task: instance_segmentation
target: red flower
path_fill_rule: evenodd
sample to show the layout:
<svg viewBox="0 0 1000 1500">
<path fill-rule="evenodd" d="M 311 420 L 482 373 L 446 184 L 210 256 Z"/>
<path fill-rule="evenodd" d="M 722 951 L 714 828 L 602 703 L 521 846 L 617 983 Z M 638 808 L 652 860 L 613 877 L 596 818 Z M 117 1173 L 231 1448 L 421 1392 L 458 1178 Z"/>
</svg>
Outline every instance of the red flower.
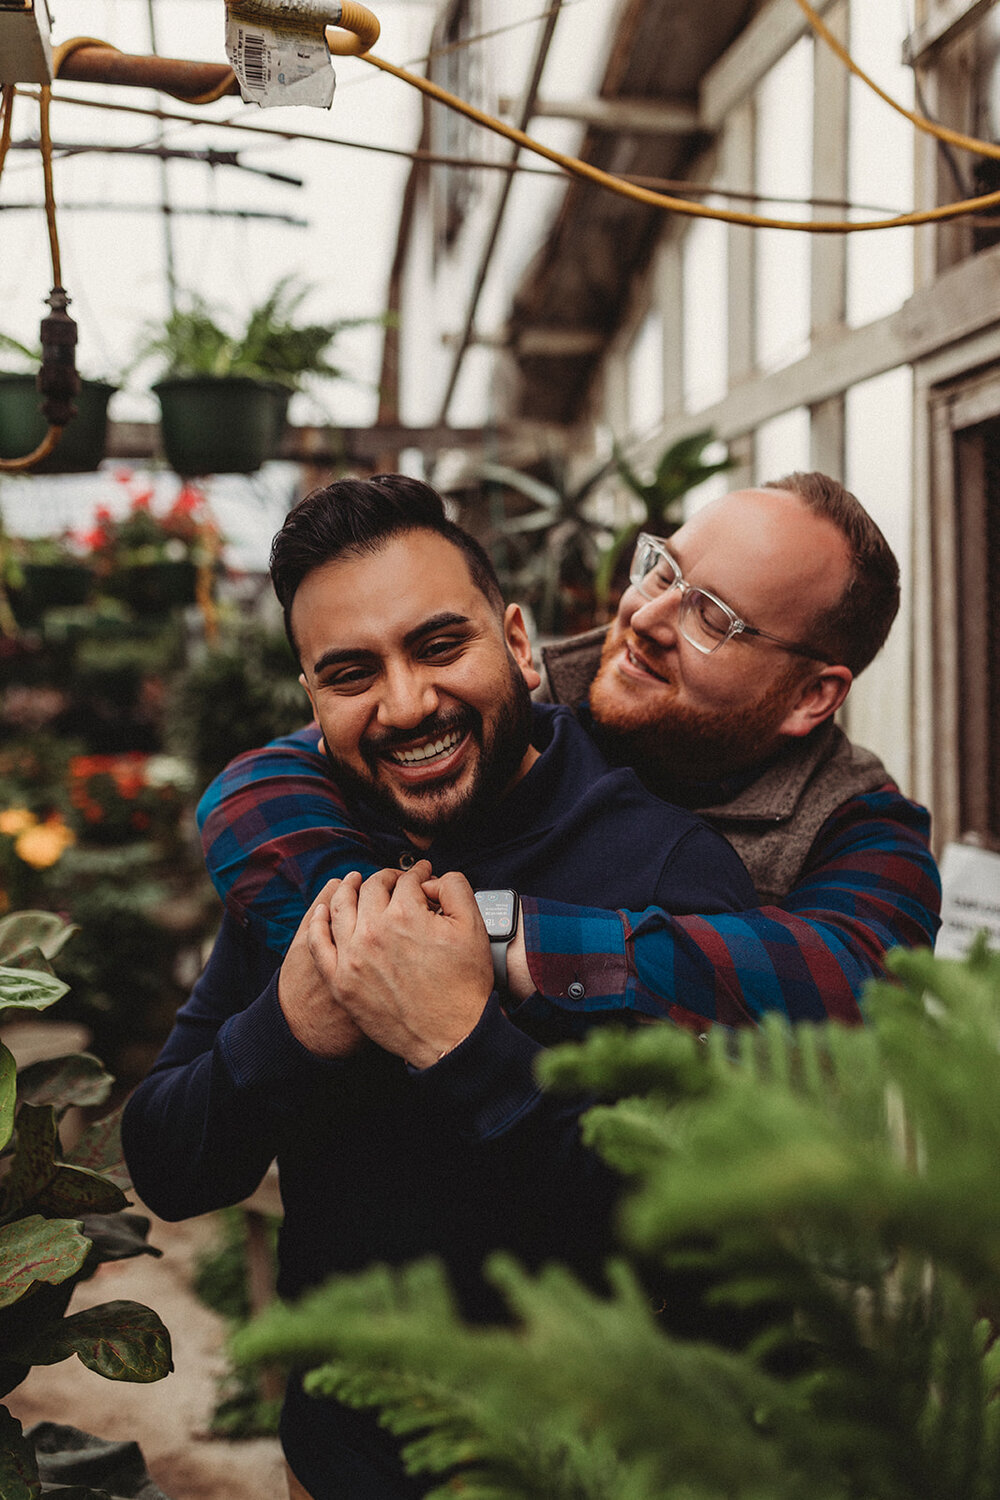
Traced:
<svg viewBox="0 0 1000 1500">
<path fill-rule="evenodd" d="M 198 487 L 188 483 L 183 486 L 173 504 L 170 514 L 180 516 L 189 516 L 202 505 L 206 497 Z"/>
</svg>

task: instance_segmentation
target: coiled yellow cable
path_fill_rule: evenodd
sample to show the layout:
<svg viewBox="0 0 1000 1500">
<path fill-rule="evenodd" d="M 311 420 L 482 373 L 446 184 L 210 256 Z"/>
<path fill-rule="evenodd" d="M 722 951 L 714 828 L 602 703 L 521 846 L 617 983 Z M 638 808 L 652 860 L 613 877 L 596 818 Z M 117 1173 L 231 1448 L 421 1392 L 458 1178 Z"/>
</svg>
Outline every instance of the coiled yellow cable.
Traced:
<svg viewBox="0 0 1000 1500">
<path fill-rule="evenodd" d="M 334 56 L 356 55 L 491 131 L 558 166 L 563 171 L 635 201 L 691 217 L 706 218 L 753 228 L 768 228 L 818 234 L 844 234 L 941 222 L 1000 207 L 1000 191 L 962 199 L 929 209 L 867 220 L 779 218 L 707 205 L 640 186 L 565 153 L 546 147 L 532 136 L 484 112 L 428 79 L 378 57 L 370 49 L 379 36 L 379 22 L 372 12 L 357 0 L 343 0 L 339 22 L 323 28 L 327 46 Z M 835 53 L 848 69 L 888 105 L 909 120 L 919 130 L 979 155 L 1000 159 L 1000 146 L 944 127 L 901 105 L 867 75 L 828 29 L 808 0 L 796 0 L 813 30 Z M 208 103 L 227 93 L 233 77 L 228 70 L 218 87 L 200 96 L 178 95 L 189 103 Z M 63 58 L 80 45 L 109 45 L 90 38 L 76 38 L 55 50 L 56 74 Z M 248 0 L 263 15 L 268 14 L 268 0 Z"/>
<path fill-rule="evenodd" d="M 54 190 L 52 176 L 52 147 L 49 119 L 50 113 L 51 89 L 43 85 L 39 95 L 40 117 L 40 136 L 45 195 L 45 209 L 50 248 L 54 286 L 61 287 L 61 256 L 56 223 Z M 29 468 L 49 455 L 58 443 L 64 429 L 62 425 L 49 425 L 45 435 L 34 451 L 18 458 L 0 460 L 0 472 L 18 472 Z M 13 95 L 13 88 L 6 102 L 3 127 L 3 139 L 0 143 L 0 167 L 9 143 Z"/>
<path fill-rule="evenodd" d="M 328 28 L 326 32 L 327 45 L 331 53 L 338 56 L 361 55 L 368 52 L 380 36 L 380 23 L 372 12 L 357 0 L 343 0 L 340 19 L 335 27 Z"/>
</svg>

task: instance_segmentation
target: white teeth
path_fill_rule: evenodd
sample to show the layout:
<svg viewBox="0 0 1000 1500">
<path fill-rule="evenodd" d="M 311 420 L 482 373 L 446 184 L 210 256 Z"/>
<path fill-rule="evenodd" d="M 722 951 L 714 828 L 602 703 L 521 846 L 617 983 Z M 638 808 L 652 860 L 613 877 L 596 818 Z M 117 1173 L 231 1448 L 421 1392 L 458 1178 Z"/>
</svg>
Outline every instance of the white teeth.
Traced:
<svg viewBox="0 0 1000 1500">
<path fill-rule="evenodd" d="M 391 752 L 391 758 L 403 764 L 413 764 L 430 759 L 452 749 L 460 740 L 462 736 L 459 732 L 454 731 L 434 742 L 428 742 L 421 746 L 399 750 Z"/>
</svg>

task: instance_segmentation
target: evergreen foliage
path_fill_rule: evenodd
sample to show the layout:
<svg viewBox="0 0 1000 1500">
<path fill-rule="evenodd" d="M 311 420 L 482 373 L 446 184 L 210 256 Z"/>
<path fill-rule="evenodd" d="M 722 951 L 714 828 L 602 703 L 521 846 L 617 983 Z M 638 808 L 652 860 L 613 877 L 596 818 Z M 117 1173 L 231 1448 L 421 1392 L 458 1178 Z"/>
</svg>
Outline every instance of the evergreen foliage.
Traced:
<svg viewBox="0 0 1000 1500">
<path fill-rule="evenodd" d="M 531 1276 L 501 1256 L 488 1269 L 514 1314 L 511 1327 L 469 1327 L 458 1318 L 441 1268 L 433 1263 L 337 1278 L 293 1307 L 274 1306 L 238 1338 L 238 1354 L 247 1361 L 283 1359 L 312 1370 L 312 1391 L 381 1409 L 381 1420 L 404 1439 L 407 1463 L 444 1500 L 800 1500 L 994 1500 L 1000 1492 L 1000 1086 L 1000 957 L 980 945 L 962 963 L 899 950 L 890 960 L 897 980 L 868 987 L 869 1028 L 788 1027 L 773 1018 L 758 1032 L 710 1034 L 707 1044 L 664 1025 L 634 1032 L 596 1031 L 583 1043 L 551 1050 L 541 1061 L 544 1086 L 603 1096 L 585 1117 L 586 1138 L 632 1182 L 621 1219 L 621 1258 L 610 1270 L 610 1295 L 598 1296 L 558 1265 Z M 648 1292 L 653 1270 L 662 1278 L 693 1266 L 712 1275 L 714 1309 L 755 1315 L 758 1333 L 746 1346 L 671 1335 Z"/>
</svg>

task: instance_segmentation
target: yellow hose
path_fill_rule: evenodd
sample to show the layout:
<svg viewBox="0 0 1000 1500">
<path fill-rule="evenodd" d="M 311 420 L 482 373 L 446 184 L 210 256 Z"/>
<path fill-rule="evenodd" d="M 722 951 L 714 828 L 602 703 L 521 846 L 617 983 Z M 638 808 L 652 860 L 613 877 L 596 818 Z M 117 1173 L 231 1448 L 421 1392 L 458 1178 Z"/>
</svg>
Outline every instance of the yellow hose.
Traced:
<svg viewBox="0 0 1000 1500">
<path fill-rule="evenodd" d="M 903 116 L 919 130 L 947 143 L 983 156 L 1000 159 L 1000 145 L 961 133 L 939 124 L 905 107 L 885 91 L 861 68 L 828 28 L 807 0 L 796 0 L 814 30 L 831 49 L 848 70 L 857 77 L 891 108 Z"/>
<path fill-rule="evenodd" d="M 61 286 L 61 259 L 55 215 L 55 202 L 52 178 L 52 146 L 49 122 L 51 92 L 48 86 L 43 86 L 39 95 L 40 117 L 40 137 L 45 193 L 45 208 L 50 247 L 54 286 Z M 13 459 L 0 459 L 0 472 L 16 472 L 27 469 L 49 455 L 56 446 L 64 429 L 63 425 L 49 425 L 45 437 L 32 453 Z M 9 140 L 10 111 L 5 114 L 3 150 L 5 154 Z"/>
<path fill-rule="evenodd" d="M 15 84 L 4 84 L 0 90 L 0 177 L 3 170 L 10 144 L 12 128 L 13 103 L 15 95 Z"/>
<path fill-rule="evenodd" d="M 520 130 L 480 110 L 421 75 L 385 61 L 369 50 L 379 36 L 379 22 L 373 13 L 357 0 L 343 0 L 339 22 L 325 26 L 325 40 L 332 55 L 356 55 L 487 129 L 554 163 L 563 171 L 635 201 L 691 217 L 711 219 L 754 228 L 769 228 L 820 234 L 841 234 L 921 225 L 948 220 L 1000 207 L 1000 191 L 959 200 L 930 209 L 869 220 L 806 220 L 771 217 L 701 204 L 642 187 L 546 146 Z M 855 62 L 822 21 L 808 0 L 796 0 L 812 28 L 831 48 L 849 70 L 918 129 L 982 156 L 1000 158 L 998 145 L 948 129 L 906 108 L 879 87 Z M 56 73 L 63 57 L 77 46 L 95 43 L 93 38 L 77 38 L 55 50 Z M 208 102 L 225 92 L 232 75 L 226 74 L 226 84 L 189 103 Z M 267 0 L 249 0 L 262 15 L 267 13 Z"/>
<path fill-rule="evenodd" d="M 45 436 L 42 441 L 32 453 L 18 458 L 10 459 L 0 459 L 0 472 L 15 472 L 27 469 L 49 455 L 55 447 L 64 430 L 62 426 L 49 426 Z"/>
<path fill-rule="evenodd" d="M 363 60 L 417 88 L 422 92 L 526 149 L 555 163 L 568 172 L 638 202 L 688 215 L 757 228 L 771 228 L 825 234 L 838 234 L 917 225 L 949 219 L 977 211 L 1000 207 L 1000 191 L 922 211 L 867 221 L 831 220 L 794 220 L 773 218 L 703 205 L 637 186 L 578 159 L 545 146 L 524 132 L 481 111 L 422 76 L 411 73 L 368 52 Z"/>
<path fill-rule="evenodd" d="M 325 33 L 327 45 L 331 54 L 339 56 L 360 55 L 367 53 L 378 40 L 380 33 L 380 23 L 374 14 L 365 6 L 354 0 L 343 0 L 340 19 L 335 25 L 328 26 Z"/>
</svg>

